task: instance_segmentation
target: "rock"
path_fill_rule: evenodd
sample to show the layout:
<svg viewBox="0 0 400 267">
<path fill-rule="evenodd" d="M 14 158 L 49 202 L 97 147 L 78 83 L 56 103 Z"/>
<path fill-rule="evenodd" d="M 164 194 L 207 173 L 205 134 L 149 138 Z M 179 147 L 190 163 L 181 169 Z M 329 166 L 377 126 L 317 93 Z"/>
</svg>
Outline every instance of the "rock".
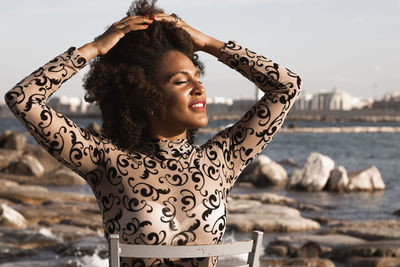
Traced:
<svg viewBox="0 0 400 267">
<path fill-rule="evenodd" d="M 65 167 L 44 149 L 41 147 L 37 145 L 27 144 L 25 148 L 24 149 L 24 153 L 27 154 L 34 156 L 41 163 L 44 168 L 45 173 L 54 171 L 54 170 Z"/>
<path fill-rule="evenodd" d="M 322 255 L 323 250 L 319 244 L 311 241 L 306 243 L 298 249 L 297 249 L 296 253 L 296 257 L 303 258 L 317 258 L 321 256 L 319 255 Z"/>
<path fill-rule="evenodd" d="M 311 258 L 263 258 L 263 256 L 260 260 L 260 266 L 265 267 L 278 267 L 285 266 L 306 267 L 335 267 L 334 263 L 331 261 L 327 259 Z"/>
<path fill-rule="evenodd" d="M 379 220 L 377 221 L 346 221 L 338 223 L 328 224 L 329 227 L 322 231 L 322 233 L 329 234 L 342 234 L 360 238 L 367 240 L 373 241 L 378 240 L 385 240 L 400 239 L 400 221 L 394 220 Z"/>
<path fill-rule="evenodd" d="M 0 188 L 3 188 L 3 190 L 8 188 L 15 187 L 19 186 L 20 185 L 16 182 L 5 179 L 2 179 L 0 176 Z"/>
<path fill-rule="evenodd" d="M 63 241 L 70 241 L 80 239 L 83 237 L 94 236 L 99 236 L 99 233 L 87 227 L 80 227 L 72 225 L 58 224 L 54 225 L 49 226 L 49 228 L 54 235 L 61 237 Z M 102 232 L 101 235 L 103 236 Z"/>
<path fill-rule="evenodd" d="M 42 176 L 44 173 L 44 169 L 41 163 L 34 157 L 30 155 L 22 155 L 18 162 L 13 162 L 6 168 L 7 172 L 14 174 L 31 175 L 38 177 Z"/>
<path fill-rule="evenodd" d="M 20 230 L 16 231 L 11 229 L 3 228 L 5 227 L 0 227 L 0 235 L 2 238 L 2 243 L 6 243 L 9 244 L 26 249 L 40 248 L 52 245 L 57 245 L 60 240 L 53 236 L 47 231 L 42 231 L 38 230 L 34 231 L 31 229 Z"/>
<path fill-rule="evenodd" d="M 357 244 L 364 244 L 366 241 L 362 239 L 344 235 L 334 234 L 323 235 L 317 234 L 314 235 L 310 234 L 298 234 L 300 235 L 279 236 L 270 242 L 268 246 L 286 246 L 288 253 L 287 255 L 291 257 L 310 255 L 319 256 L 323 256 L 331 251 L 336 248 L 340 248 L 345 246 Z"/>
<path fill-rule="evenodd" d="M 400 240 L 391 240 L 389 241 L 383 241 L 367 242 L 362 244 L 358 244 L 350 245 L 339 247 L 335 247 L 331 253 L 331 257 L 336 260 L 343 262 L 350 258 L 355 257 L 396 257 L 400 258 Z"/>
<path fill-rule="evenodd" d="M 293 205 L 297 203 L 294 199 L 276 194 L 264 192 L 263 193 L 245 194 L 233 194 L 232 193 L 231 198 L 237 200 L 255 200 L 265 204 L 276 204 L 289 205 Z"/>
<path fill-rule="evenodd" d="M 70 225 L 78 225 L 85 228 L 91 227 L 93 229 L 95 224 L 100 227 L 96 231 L 102 228 L 102 221 L 100 212 L 97 203 L 83 202 L 74 202 L 70 201 L 66 202 L 55 202 L 47 201 L 40 205 L 13 204 L 13 208 L 22 214 L 28 221 L 30 226 L 40 224 L 44 226 L 48 226 L 61 223 L 61 222 L 70 220 Z M 75 219 L 75 218 L 79 217 L 79 225 Z"/>
<path fill-rule="evenodd" d="M 348 175 L 347 174 L 347 170 L 342 166 L 338 166 L 333 169 L 331 173 L 328 181 L 328 185 L 327 189 L 330 191 L 337 191 L 341 192 L 345 191 L 348 185 L 349 181 Z"/>
<path fill-rule="evenodd" d="M 74 193 L 60 192 L 53 192 L 49 191 L 45 188 L 40 186 L 32 186 L 22 185 L 17 187 L 13 187 L 6 190 L 0 189 L 0 198 L 4 198 L 13 201 L 17 203 L 23 203 L 35 205 L 44 203 L 49 201 L 54 202 L 66 202 L 70 201 L 75 202 L 96 202 L 94 196 L 90 195 Z"/>
<path fill-rule="evenodd" d="M 5 131 L 0 138 L 0 147 L 3 148 L 16 150 L 20 150 L 24 148 L 26 144 L 27 140 L 26 136 L 22 133 L 19 132 Z"/>
<path fill-rule="evenodd" d="M 63 186 L 82 186 L 87 184 L 85 180 L 71 170 L 66 168 L 62 168 L 57 170 L 50 173 L 46 173 L 41 177 L 37 177 L 30 175 L 23 175 L 19 174 L 19 175 L 7 173 L 0 173 L 0 186 L 3 179 L 10 182 L 22 184 L 37 185 Z"/>
<path fill-rule="evenodd" d="M 258 186 L 285 186 L 287 182 L 287 174 L 285 170 L 282 166 L 275 162 L 271 161 L 271 159 L 265 155 L 260 155 L 248 166 L 247 166 L 240 176 L 239 181 L 242 182 L 250 182 Z"/>
<path fill-rule="evenodd" d="M 63 220 L 60 221 L 61 224 L 71 225 L 79 227 L 87 227 L 92 230 L 97 231 L 97 230 L 102 228 L 103 226 L 101 216 L 89 216 L 91 217 L 85 216 L 74 216 L 70 218 Z"/>
<path fill-rule="evenodd" d="M 295 170 L 292 175 L 288 187 L 290 189 L 297 189 L 309 191 L 322 191 L 326 184 L 329 178 L 330 174 L 333 169 L 335 165 L 334 161 L 328 157 L 323 155 L 319 153 L 313 152 L 307 159 L 307 160 L 302 170 Z"/>
<path fill-rule="evenodd" d="M 10 164 L 11 162 L 18 161 L 19 157 L 22 155 L 22 151 L 20 150 L 16 150 L 0 148 L 0 170 L 2 171 L 7 168 Z"/>
<path fill-rule="evenodd" d="M 289 207 L 269 204 L 264 204 L 251 209 L 237 210 L 233 213 L 229 213 L 229 204 L 228 207 L 227 226 L 232 229 L 243 232 L 250 232 L 254 230 L 260 230 L 266 232 L 289 232 L 298 231 L 315 230 L 320 228 L 320 226 L 317 222 L 303 218 L 298 210 Z M 231 200 L 230 205 L 235 206 L 235 205 Z"/>
<path fill-rule="evenodd" d="M 5 204 L 1 204 L 0 207 L 0 226 L 8 227 L 14 229 L 22 229 L 27 227 L 27 222 L 25 218 L 18 212 L 7 205 Z"/>
<path fill-rule="evenodd" d="M 265 248 L 265 253 L 266 255 L 270 255 L 283 256 L 281 257 L 288 255 L 288 248 L 286 246 L 274 245 L 270 245 Z"/>
<path fill-rule="evenodd" d="M 358 267 L 362 266 L 363 267 L 392 267 L 396 266 L 397 267 L 400 262 L 400 257 L 352 257 L 347 260 L 346 265 L 348 267 Z"/>
<path fill-rule="evenodd" d="M 297 206 L 298 209 L 304 211 L 320 211 L 323 210 L 319 207 L 314 205 L 309 204 L 299 203 Z"/>
<path fill-rule="evenodd" d="M 263 204 L 259 201 L 253 200 L 243 200 L 237 199 L 239 200 L 229 200 L 228 203 L 228 211 L 231 212 L 236 212 L 256 207 L 261 205 Z"/>
<path fill-rule="evenodd" d="M 273 161 L 267 156 L 263 154 L 260 154 L 243 170 L 238 179 L 239 182 L 249 182 L 253 183 L 253 181 L 255 181 L 257 177 L 256 177 L 252 174 L 255 174 L 260 166 L 261 166 L 269 163 Z"/>
<path fill-rule="evenodd" d="M 85 237 L 85 238 L 78 240 L 67 242 L 61 244 L 57 247 L 56 252 L 61 256 L 65 257 L 70 256 L 74 256 L 93 255 L 97 253 L 105 258 L 108 256 L 108 245 L 106 241 L 103 237 Z"/>
<path fill-rule="evenodd" d="M 280 164 L 287 165 L 292 167 L 296 167 L 299 166 L 295 161 L 295 160 L 291 158 L 286 158 L 288 159 L 285 159 L 281 161 L 280 160 Z"/>
<path fill-rule="evenodd" d="M 85 180 L 77 174 L 72 171 L 72 170 L 64 168 L 62 168 L 54 171 L 50 173 L 47 173 L 43 176 L 35 181 L 34 184 L 48 185 L 57 186 L 74 186 L 78 185 L 80 186 L 85 185 L 87 184 Z"/>
<path fill-rule="evenodd" d="M 363 170 L 355 172 L 350 172 L 348 173 L 349 179 L 347 190 L 352 191 L 370 191 L 381 190 L 385 189 L 385 185 L 383 181 L 382 177 L 378 169 L 374 166 L 371 166 Z"/>
<path fill-rule="evenodd" d="M 287 172 L 285 170 L 282 166 L 275 162 L 271 162 L 271 163 L 261 166 L 258 180 L 255 185 L 261 185 L 270 186 L 268 185 L 277 186 L 286 186 L 288 178 Z"/>
</svg>

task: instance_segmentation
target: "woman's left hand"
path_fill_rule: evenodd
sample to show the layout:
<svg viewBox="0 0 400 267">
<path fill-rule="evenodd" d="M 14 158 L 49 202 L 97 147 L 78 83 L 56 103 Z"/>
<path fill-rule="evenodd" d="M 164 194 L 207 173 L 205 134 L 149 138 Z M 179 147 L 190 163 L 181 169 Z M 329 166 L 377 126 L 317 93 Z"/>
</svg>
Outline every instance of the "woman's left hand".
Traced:
<svg viewBox="0 0 400 267">
<path fill-rule="evenodd" d="M 183 29 L 189 33 L 192 39 L 194 46 L 195 51 L 203 51 L 208 52 L 207 49 L 215 40 L 215 39 L 195 29 L 189 25 L 184 21 L 173 14 L 171 15 L 163 13 L 158 13 L 154 15 L 154 20 L 157 21 L 163 21 L 172 22 L 176 23 L 177 27 L 179 27 Z"/>
</svg>

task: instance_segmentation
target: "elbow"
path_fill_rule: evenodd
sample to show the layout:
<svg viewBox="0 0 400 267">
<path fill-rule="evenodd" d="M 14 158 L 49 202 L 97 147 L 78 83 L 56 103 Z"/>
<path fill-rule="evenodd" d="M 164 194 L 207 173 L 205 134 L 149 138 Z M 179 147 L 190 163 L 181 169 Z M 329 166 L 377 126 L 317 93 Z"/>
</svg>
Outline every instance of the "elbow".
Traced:
<svg viewBox="0 0 400 267">
<path fill-rule="evenodd" d="M 9 90 L 4 96 L 4 102 L 8 105 L 6 106 L 10 106 L 10 101 L 11 97 L 10 92 Z"/>
<path fill-rule="evenodd" d="M 7 92 L 4 96 L 4 102 L 5 102 L 7 106 L 11 108 L 14 105 L 12 104 L 16 102 L 14 100 L 13 91 L 11 90 Z"/>
<path fill-rule="evenodd" d="M 302 87 L 303 82 L 300 76 L 297 76 L 297 82 L 296 80 L 298 90 L 300 91 Z"/>
</svg>

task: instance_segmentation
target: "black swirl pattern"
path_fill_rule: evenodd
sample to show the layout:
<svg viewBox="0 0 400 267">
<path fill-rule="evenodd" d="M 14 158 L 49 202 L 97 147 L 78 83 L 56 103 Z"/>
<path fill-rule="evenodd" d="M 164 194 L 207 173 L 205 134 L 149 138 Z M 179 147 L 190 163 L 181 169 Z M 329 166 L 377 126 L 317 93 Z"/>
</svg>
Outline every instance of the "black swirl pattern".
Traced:
<svg viewBox="0 0 400 267">
<path fill-rule="evenodd" d="M 66 117 L 45 105 L 48 99 L 60 86 L 86 64 L 86 60 L 73 47 L 34 72 L 19 83 L 6 94 L 5 99 L 11 110 L 33 136 L 51 155 L 83 177 L 91 187 L 101 209 L 106 239 L 113 233 L 120 234 L 122 242 L 136 244 L 173 244 L 178 245 L 201 244 L 211 244 L 221 242 L 226 226 L 226 203 L 229 192 L 240 172 L 268 145 L 279 130 L 288 112 L 299 92 L 301 81 L 298 75 L 230 40 L 222 50 L 219 60 L 242 74 L 265 92 L 265 96 L 250 109 L 239 122 L 217 134 L 205 144 L 199 147 L 190 145 L 187 140 L 162 141 L 154 140 L 148 143 L 143 151 L 128 151 L 115 145 L 106 137 L 81 129 Z M 122 266 L 216 266 L 217 258 L 203 259 L 122 259 Z"/>
</svg>

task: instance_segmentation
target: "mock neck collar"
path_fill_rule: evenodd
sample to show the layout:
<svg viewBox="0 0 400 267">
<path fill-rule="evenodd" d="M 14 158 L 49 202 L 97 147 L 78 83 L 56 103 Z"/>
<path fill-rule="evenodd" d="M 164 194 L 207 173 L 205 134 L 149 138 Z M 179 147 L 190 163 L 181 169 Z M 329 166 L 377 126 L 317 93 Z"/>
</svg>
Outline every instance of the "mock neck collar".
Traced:
<svg viewBox="0 0 400 267">
<path fill-rule="evenodd" d="M 161 159 L 170 158 L 178 158 L 182 157 L 186 158 L 192 151 L 194 147 L 187 139 L 165 140 L 153 139 L 149 139 L 146 143 L 143 148 L 144 152 L 155 155 L 154 156 Z"/>
</svg>

